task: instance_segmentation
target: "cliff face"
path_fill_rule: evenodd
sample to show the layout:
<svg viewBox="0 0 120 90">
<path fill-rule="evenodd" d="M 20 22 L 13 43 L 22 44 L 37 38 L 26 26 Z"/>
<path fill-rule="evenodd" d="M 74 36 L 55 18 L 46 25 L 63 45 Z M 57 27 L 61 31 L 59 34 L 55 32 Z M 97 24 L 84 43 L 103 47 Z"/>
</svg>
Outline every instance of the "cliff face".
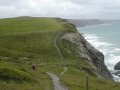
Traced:
<svg viewBox="0 0 120 90">
<path fill-rule="evenodd" d="M 70 48 L 67 48 L 66 51 L 72 55 L 74 54 L 77 59 L 80 60 L 82 59 L 80 58 L 84 58 L 84 60 L 86 60 L 88 64 L 93 68 L 91 69 L 90 70 L 90 73 L 91 73 L 95 75 L 100 78 L 108 79 L 113 80 L 113 78 L 111 74 L 107 68 L 104 63 L 104 55 L 93 47 L 93 46 L 90 45 L 89 42 L 86 41 L 82 35 L 78 32 L 74 33 L 76 32 L 68 32 L 62 35 L 64 36 L 61 36 L 61 41 L 70 42 L 68 43 Z M 84 72 L 85 70 L 86 72 L 86 69 L 82 67 L 82 69 Z M 66 47 L 66 46 L 65 42 L 63 46 Z M 71 48 L 70 46 L 71 44 Z M 90 69 L 88 68 L 87 68 L 88 69 Z M 87 71 L 89 71 L 89 70 L 88 70 Z"/>
</svg>

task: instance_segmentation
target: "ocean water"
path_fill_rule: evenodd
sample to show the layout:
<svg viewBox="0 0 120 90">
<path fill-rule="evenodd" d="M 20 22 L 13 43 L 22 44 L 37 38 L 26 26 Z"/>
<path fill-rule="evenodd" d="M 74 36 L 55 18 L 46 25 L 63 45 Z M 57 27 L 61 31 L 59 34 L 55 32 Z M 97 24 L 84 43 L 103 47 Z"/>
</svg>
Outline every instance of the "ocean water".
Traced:
<svg viewBox="0 0 120 90">
<path fill-rule="evenodd" d="M 93 46 L 104 54 L 105 58 L 105 63 L 109 70 L 112 72 L 114 71 L 114 67 L 120 60 L 120 22 L 113 22 L 111 23 L 103 24 L 99 25 L 89 26 L 78 28 L 78 31 L 85 37 L 87 41 L 93 45 Z M 117 76 L 114 76 L 114 78 L 116 81 L 120 81 L 120 77 L 119 79 Z"/>
</svg>

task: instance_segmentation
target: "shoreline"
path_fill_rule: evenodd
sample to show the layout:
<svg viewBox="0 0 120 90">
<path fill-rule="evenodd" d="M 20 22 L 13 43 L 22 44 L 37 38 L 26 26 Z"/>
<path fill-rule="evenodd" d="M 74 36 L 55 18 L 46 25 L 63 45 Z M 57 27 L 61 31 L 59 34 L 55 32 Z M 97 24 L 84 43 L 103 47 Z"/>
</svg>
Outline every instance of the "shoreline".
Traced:
<svg viewBox="0 0 120 90">
<path fill-rule="evenodd" d="M 87 39 L 86 38 L 84 35 L 86 34 L 82 32 L 81 33 L 79 29 L 84 28 L 90 27 L 94 26 L 92 27 L 97 26 L 101 25 L 99 26 L 104 25 L 110 25 L 108 24 L 103 23 L 105 24 L 94 25 L 81 27 L 77 27 L 77 31 L 81 34 L 82 34 L 82 35 L 85 39 L 86 40 L 96 49 L 103 53 L 104 53 L 104 52 L 97 48 Z M 113 78 L 116 82 L 120 82 L 120 77 L 113 74 L 113 72 L 117 71 L 113 69 L 110 69 L 108 65 L 105 63 L 107 63 L 104 57 L 104 61 L 105 65 L 108 69 L 113 77 Z M 104 56 L 105 56 L 105 55 L 104 54 Z"/>
</svg>

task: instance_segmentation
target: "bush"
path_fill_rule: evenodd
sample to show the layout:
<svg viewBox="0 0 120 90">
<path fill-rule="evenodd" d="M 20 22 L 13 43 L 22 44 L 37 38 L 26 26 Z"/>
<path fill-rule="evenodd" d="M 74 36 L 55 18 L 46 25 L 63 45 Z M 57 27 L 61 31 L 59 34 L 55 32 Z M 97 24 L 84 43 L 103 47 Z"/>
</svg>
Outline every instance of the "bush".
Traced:
<svg viewBox="0 0 120 90">
<path fill-rule="evenodd" d="M 35 80 L 29 73 L 22 71 L 18 69 L 10 68 L 0 68 L 0 78 L 1 80 L 5 80 L 6 81 L 11 80 L 19 82 L 24 81 L 35 81 Z"/>
</svg>

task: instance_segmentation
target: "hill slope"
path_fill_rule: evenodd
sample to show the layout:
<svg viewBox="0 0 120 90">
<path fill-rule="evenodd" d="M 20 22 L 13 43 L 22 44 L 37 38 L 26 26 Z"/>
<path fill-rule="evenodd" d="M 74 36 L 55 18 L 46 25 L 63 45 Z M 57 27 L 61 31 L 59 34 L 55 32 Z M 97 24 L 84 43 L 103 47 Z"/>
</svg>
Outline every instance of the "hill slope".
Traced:
<svg viewBox="0 0 120 90">
<path fill-rule="evenodd" d="M 84 90 L 85 88 L 85 80 L 86 72 L 89 76 L 90 87 L 89 85 L 90 90 L 119 90 L 120 88 L 120 84 L 114 82 L 106 67 L 102 69 L 100 67 L 96 69 L 94 68 L 96 64 L 92 64 L 97 60 L 100 61 L 97 59 L 95 59 L 90 64 L 88 58 L 82 56 L 80 53 L 84 54 L 86 54 L 79 50 L 83 50 L 81 49 L 80 49 L 79 45 L 83 45 L 84 40 L 87 43 L 84 39 L 83 42 L 76 43 L 76 39 L 78 38 L 82 38 L 80 34 L 76 33 L 76 29 L 75 26 L 69 23 L 64 20 L 57 18 L 43 18 L 23 17 L 16 17 L 18 18 L 0 19 L 0 90 L 53 90 L 54 88 L 51 78 L 48 76 L 46 72 L 52 72 L 59 76 L 60 80 L 64 85 L 68 87 L 69 90 Z M 37 71 L 33 71 L 31 67 L 32 63 L 35 63 L 37 66 Z M 67 67 L 67 70 L 62 76 L 61 73 L 64 69 L 64 67 Z M 102 62 L 98 63 L 98 66 L 102 65 L 105 66 L 103 60 Z M 89 57 L 93 60 L 92 54 L 93 55 L 96 55 L 92 52 L 93 53 L 87 52 L 91 54 Z M 101 73 L 102 71 L 103 69 L 105 73 Z M 72 37 L 75 35 L 77 37 Z M 105 79 L 109 79 L 110 80 L 105 80 Z M 69 34 L 71 34 L 70 36 L 69 38 Z M 96 77 L 100 76 L 100 78 Z M 88 46 L 87 48 L 84 49 L 88 49 Z"/>
</svg>

